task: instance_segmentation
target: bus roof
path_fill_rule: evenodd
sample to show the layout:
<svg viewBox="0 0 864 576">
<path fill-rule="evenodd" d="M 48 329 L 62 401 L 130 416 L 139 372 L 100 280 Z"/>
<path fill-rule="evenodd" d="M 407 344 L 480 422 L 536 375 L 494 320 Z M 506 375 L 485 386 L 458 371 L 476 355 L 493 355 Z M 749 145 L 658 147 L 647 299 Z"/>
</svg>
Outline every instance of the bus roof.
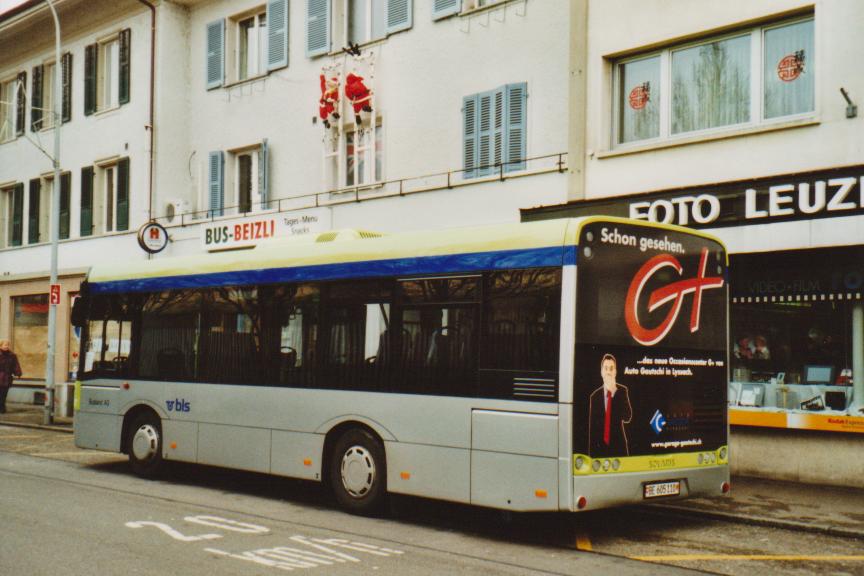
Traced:
<svg viewBox="0 0 864 576">
<path fill-rule="evenodd" d="M 597 220 L 626 221 L 619 218 L 587 217 L 478 227 L 401 233 L 377 236 L 367 233 L 355 234 L 351 240 L 342 240 L 347 235 L 328 232 L 297 238 L 273 239 L 250 249 L 93 266 L 88 276 L 91 291 L 95 293 L 140 292 L 182 288 L 199 288 L 220 286 L 395 276 L 412 276 L 500 269 L 557 266 L 575 263 L 578 232 L 584 222 Z M 670 226 L 661 227 L 693 234 L 693 230 Z"/>
</svg>

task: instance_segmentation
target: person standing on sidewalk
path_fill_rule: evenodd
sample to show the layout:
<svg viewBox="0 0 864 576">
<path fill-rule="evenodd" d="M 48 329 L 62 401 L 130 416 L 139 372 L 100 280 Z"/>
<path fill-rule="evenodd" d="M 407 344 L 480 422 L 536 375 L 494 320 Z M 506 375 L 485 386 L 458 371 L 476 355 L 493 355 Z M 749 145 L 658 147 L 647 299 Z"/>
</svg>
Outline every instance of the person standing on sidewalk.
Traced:
<svg viewBox="0 0 864 576">
<path fill-rule="evenodd" d="M 6 398 L 14 377 L 20 377 L 22 373 L 20 365 L 17 357 L 11 350 L 9 339 L 0 339 L 0 413 L 6 413 Z"/>
</svg>

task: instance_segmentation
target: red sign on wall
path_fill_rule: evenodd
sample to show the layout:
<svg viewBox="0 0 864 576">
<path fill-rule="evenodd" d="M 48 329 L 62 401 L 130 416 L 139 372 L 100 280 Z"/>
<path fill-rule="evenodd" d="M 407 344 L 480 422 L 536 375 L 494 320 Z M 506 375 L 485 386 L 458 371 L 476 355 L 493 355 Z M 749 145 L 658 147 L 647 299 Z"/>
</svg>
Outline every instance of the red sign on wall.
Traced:
<svg viewBox="0 0 864 576">
<path fill-rule="evenodd" d="M 54 306 L 60 304 L 61 294 L 61 288 L 59 284 L 50 284 L 50 296 L 49 301 L 50 305 Z"/>
</svg>

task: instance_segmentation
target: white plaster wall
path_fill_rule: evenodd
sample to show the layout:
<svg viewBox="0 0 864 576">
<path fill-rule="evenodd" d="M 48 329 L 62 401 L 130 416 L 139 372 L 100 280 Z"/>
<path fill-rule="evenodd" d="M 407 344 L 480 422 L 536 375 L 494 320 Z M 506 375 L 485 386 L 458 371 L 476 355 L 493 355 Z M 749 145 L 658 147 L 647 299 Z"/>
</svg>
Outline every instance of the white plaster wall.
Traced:
<svg viewBox="0 0 864 576">
<path fill-rule="evenodd" d="M 846 88 L 860 107 L 864 105 L 864 76 L 860 71 L 860 63 L 864 58 L 864 43 L 859 41 L 860 22 L 864 22 L 864 3 L 857 0 L 802 1 L 798 0 L 736 0 L 711 4 L 689 0 L 592 0 L 589 11 L 589 76 L 586 185 L 588 199 L 747 179 L 864 163 L 864 106 L 856 119 L 845 119 L 846 104 L 839 92 L 841 86 Z M 815 8 L 816 44 L 816 111 L 813 125 L 762 133 L 739 133 L 722 140 L 696 142 L 676 147 L 662 147 L 623 155 L 607 154 L 611 150 L 612 94 L 612 58 L 621 54 L 630 54 L 682 39 L 694 39 L 716 30 L 746 25 L 765 18 L 772 19 L 808 7 Z"/>
<path fill-rule="evenodd" d="M 433 23 L 430 0 L 414 0 L 413 27 L 374 45 L 376 104 L 384 119 L 385 179 L 392 180 L 462 169 L 462 97 L 513 82 L 528 82 L 527 153 L 530 157 L 563 152 L 567 149 L 568 79 L 568 2 L 561 0 L 522 0 L 470 17 L 455 17 Z M 323 65 L 342 59 L 341 55 L 308 59 L 305 54 L 305 2 L 290 2 L 289 67 L 271 74 L 266 79 L 228 88 L 206 91 L 204 75 L 206 23 L 261 5 L 261 0 L 226 1 L 222 0 L 192 6 L 189 29 L 190 63 L 190 153 L 198 167 L 192 172 L 205 174 L 208 152 L 254 144 L 267 137 L 271 154 L 271 198 L 282 198 L 324 191 L 322 125 L 314 122 L 319 94 L 318 76 Z M 472 205 L 485 196 L 470 186 L 451 193 L 426 193 L 409 202 L 370 202 L 368 210 L 383 210 L 390 219 L 411 223 L 418 212 L 445 201 L 451 214 L 467 197 Z M 509 193 L 515 186 L 506 186 L 486 212 L 511 221 L 518 220 L 518 208 L 550 201 L 550 189 L 537 189 L 536 196 Z M 563 179 L 551 198 L 552 202 L 566 200 L 566 184 Z M 364 225 L 365 217 L 356 223 L 347 217 L 337 219 L 342 226 Z M 488 220 L 481 207 L 478 221 Z M 197 182 L 200 198 L 205 183 Z M 403 206 L 412 210 L 399 216 Z"/>
<path fill-rule="evenodd" d="M 60 13 L 62 28 L 62 51 L 73 53 L 72 78 L 72 120 L 61 126 L 61 170 L 71 172 L 71 204 L 70 240 L 61 243 L 60 258 L 61 270 L 90 264 L 134 242 L 134 232 L 147 218 L 147 195 L 149 171 L 148 140 L 145 127 L 148 122 L 150 14 L 140 3 L 92 0 L 85 3 L 69 3 Z M 44 14 L 26 25 L 0 30 L 0 78 L 12 71 L 26 70 L 28 97 L 26 119 L 26 136 L 0 145 L 0 183 L 24 182 L 27 197 L 27 181 L 52 170 L 52 163 L 28 138 L 38 143 L 53 154 L 53 130 L 30 133 L 30 97 L 33 67 L 54 56 L 53 22 Z M 90 240 L 76 242 L 80 228 L 81 167 L 93 165 L 95 161 L 113 156 L 130 158 L 130 232 L 112 235 L 97 242 Z M 131 28 L 131 67 L 130 102 L 113 110 L 88 116 L 84 116 L 84 50 L 87 45 L 124 28 Z M 18 274 L 47 273 L 49 268 L 48 243 L 0 250 L 0 274 Z"/>
</svg>

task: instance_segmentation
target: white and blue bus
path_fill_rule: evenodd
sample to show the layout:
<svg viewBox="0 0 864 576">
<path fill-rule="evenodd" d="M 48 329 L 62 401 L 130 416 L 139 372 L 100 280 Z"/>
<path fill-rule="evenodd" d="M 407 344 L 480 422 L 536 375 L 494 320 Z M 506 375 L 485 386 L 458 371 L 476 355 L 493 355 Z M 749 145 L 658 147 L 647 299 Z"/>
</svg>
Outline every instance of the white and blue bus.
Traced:
<svg viewBox="0 0 864 576">
<path fill-rule="evenodd" d="M 73 311 L 73 323 L 82 329 L 81 370 L 76 388 L 75 441 L 78 447 L 127 453 L 134 473 L 153 477 L 169 460 L 255 471 L 328 483 L 341 507 L 365 514 L 379 509 L 388 493 L 406 494 L 515 511 L 576 511 L 664 498 L 716 495 L 729 491 L 727 399 L 727 256 L 721 242 L 707 235 L 682 228 L 600 217 L 431 232 L 384 235 L 344 231 L 269 242 L 247 250 L 92 267 Z"/>
</svg>

